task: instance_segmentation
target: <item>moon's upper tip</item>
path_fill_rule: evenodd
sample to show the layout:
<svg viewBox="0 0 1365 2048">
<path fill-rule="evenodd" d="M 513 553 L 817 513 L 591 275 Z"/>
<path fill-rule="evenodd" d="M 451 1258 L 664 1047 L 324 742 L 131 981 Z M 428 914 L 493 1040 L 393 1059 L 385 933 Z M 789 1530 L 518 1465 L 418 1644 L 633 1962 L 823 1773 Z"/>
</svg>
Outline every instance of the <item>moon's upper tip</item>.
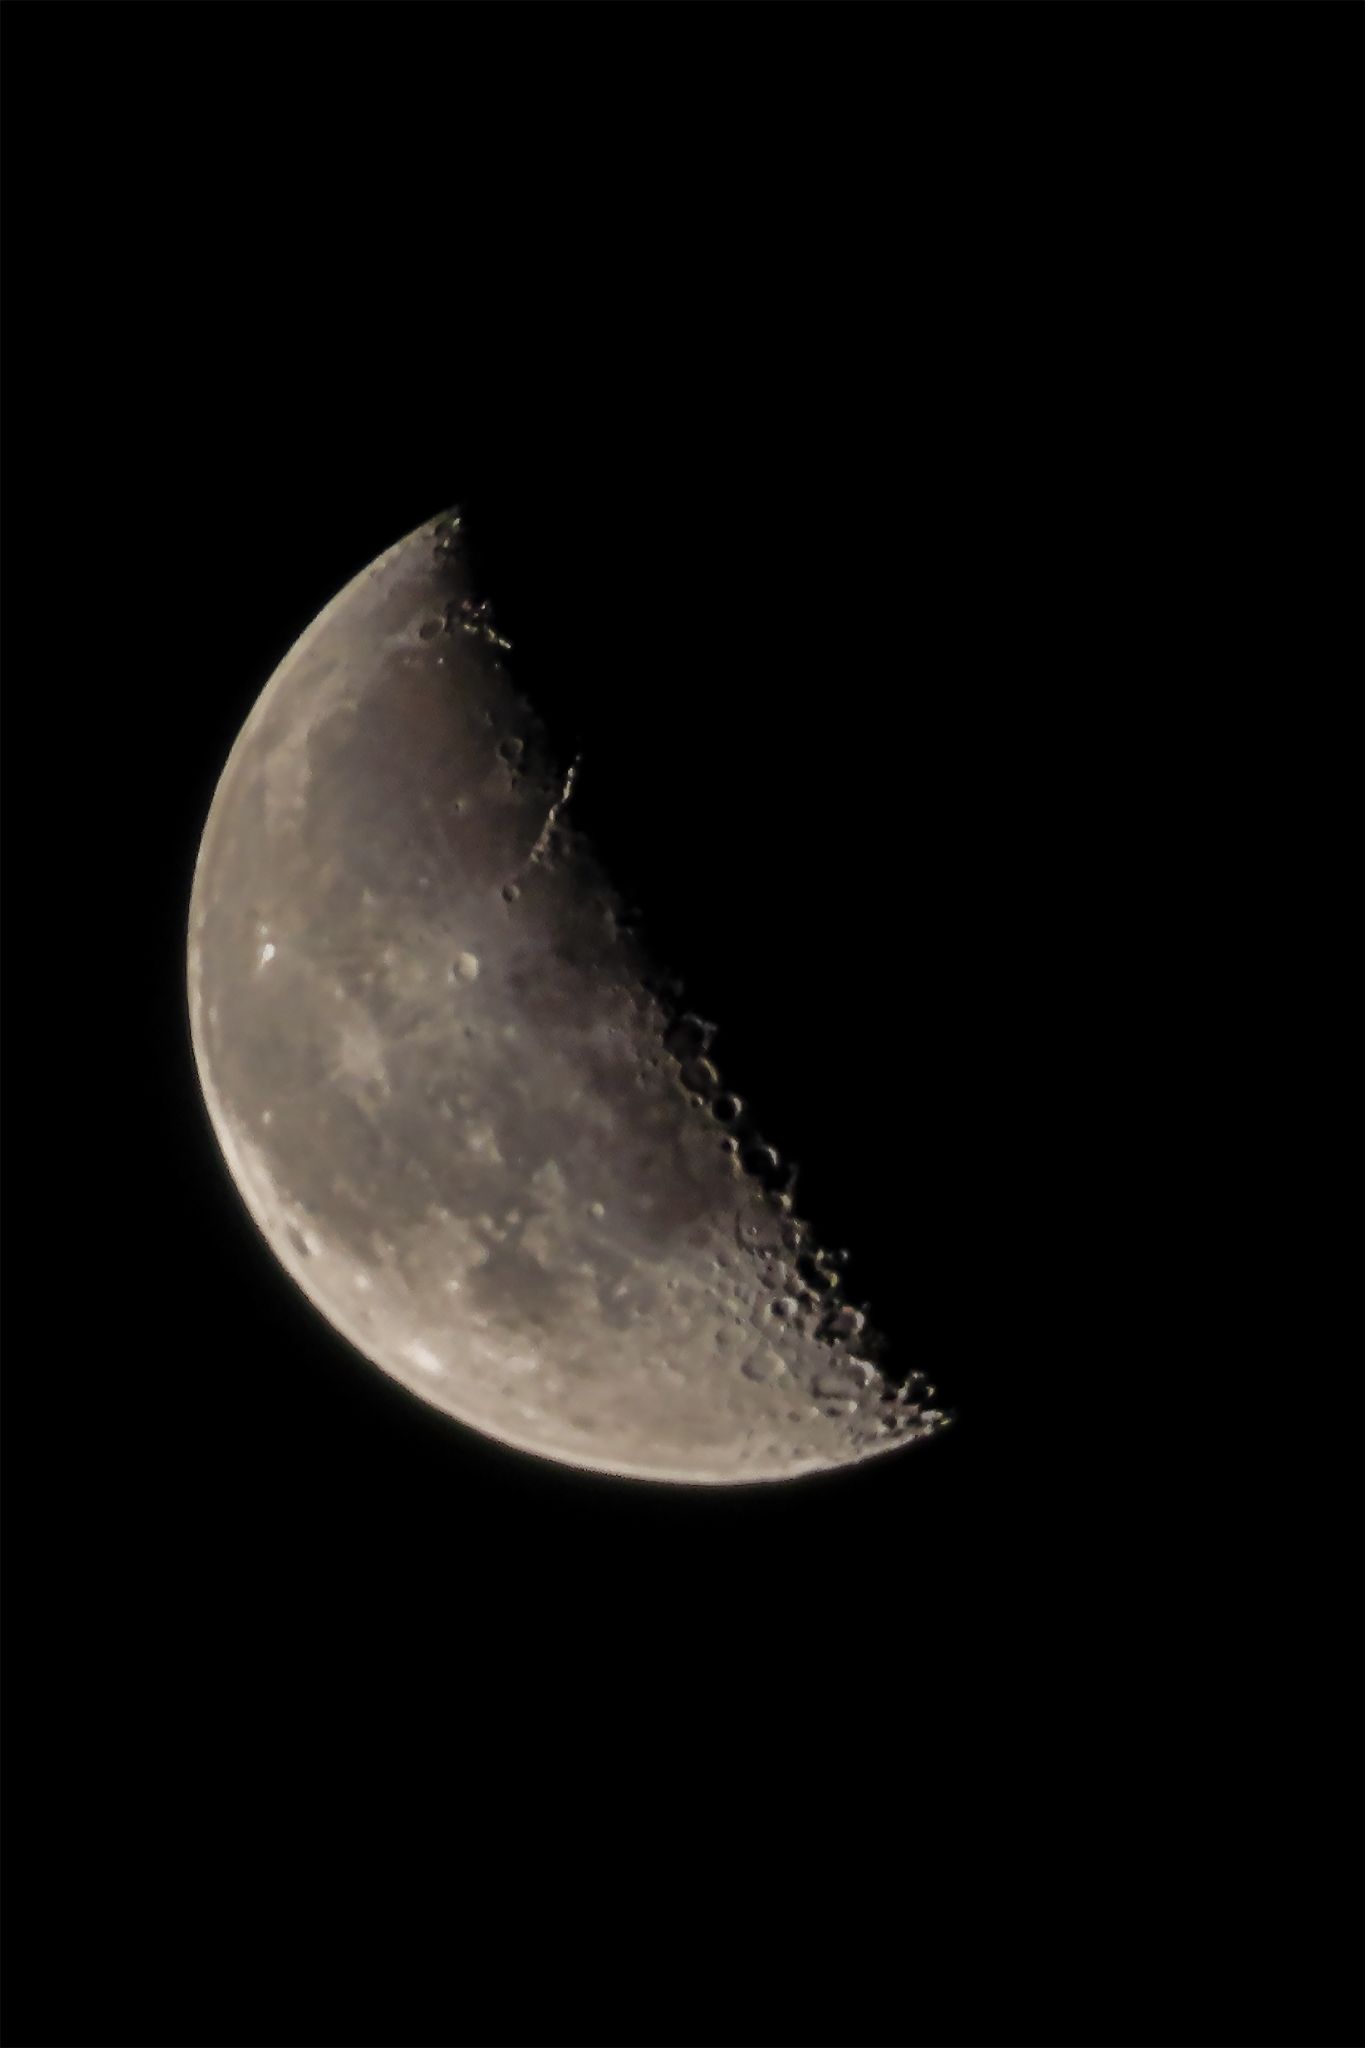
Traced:
<svg viewBox="0 0 1365 2048">
<path fill-rule="evenodd" d="M 428 531 L 438 534 L 457 531 L 464 526 L 464 509 L 458 504 L 450 504 L 435 512 L 419 531 L 424 533 Z"/>
<path fill-rule="evenodd" d="M 453 554 L 460 551 L 465 539 L 465 517 L 460 505 L 449 505 L 433 514 L 410 532 L 398 545 L 398 551 L 405 551 L 414 547 L 425 547 L 434 543 L 438 553 Z"/>
<path fill-rule="evenodd" d="M 429 549 L 438 561 L 450 562 L 462 557 L 465 539 L 463 511 L 457 506 L 447 506 L 408 531 L 390 547 L 374 558 L 358 575 L 357 582 L 368 582 L 377 573 L 384 573 L 408 564 L 415 558 L 425 558 Z"/>
</svg>

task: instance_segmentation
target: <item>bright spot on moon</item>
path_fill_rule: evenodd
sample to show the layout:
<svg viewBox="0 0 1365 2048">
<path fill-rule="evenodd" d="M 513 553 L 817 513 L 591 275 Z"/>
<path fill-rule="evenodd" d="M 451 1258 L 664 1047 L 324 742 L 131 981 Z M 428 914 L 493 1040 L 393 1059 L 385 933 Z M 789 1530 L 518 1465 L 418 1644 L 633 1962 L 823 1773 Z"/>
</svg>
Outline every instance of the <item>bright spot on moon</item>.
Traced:
<svg viewBox="0 0 1365 2048">
<path fill-rule="evenodd" d="M 437 1375 L 441 1374 L 443 1370 L 442 1362 L 435 1352 L 422 1342 L 414 1340 L 408 1343 L 405 1348 L 405 1355 L 424 1372 Z"/>
</svg>

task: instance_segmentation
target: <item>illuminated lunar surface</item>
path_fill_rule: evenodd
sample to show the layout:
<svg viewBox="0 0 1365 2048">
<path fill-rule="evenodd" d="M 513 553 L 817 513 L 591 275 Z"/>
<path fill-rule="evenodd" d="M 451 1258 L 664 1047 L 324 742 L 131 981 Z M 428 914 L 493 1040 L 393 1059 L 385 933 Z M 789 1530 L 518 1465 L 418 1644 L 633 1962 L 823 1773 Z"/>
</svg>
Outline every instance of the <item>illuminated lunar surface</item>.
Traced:
<svg viewBox="0 0 1365 2048">
<path fill-rule="evenodd" d="M 234 1180 L 273 1252 L 335 1330 L 416 1395 L 491 1438 L 572 1465 L 654 1480 L 717 1483 L 781 1479 L 858 1460 L 934 1434 L 944 1423 L 921 1379 L 887 1380 L 857 1310 L 841 1304 L 837 1271 L 803 1230 L 776 1171 L 710 1060 L 710 1029 L 670 1009 L 591 850 L 573 828 L 572 772 L 549 758 L 544 732 L 509 678 L 503 643 L 470 586 L 455 514 L 412 533 L 353 580 L 300 637 L 255 704 L 225 766 L 205 828 L 192 890 L 188 965 L 192 1039 L 208 1110 Z"/>
</svg>

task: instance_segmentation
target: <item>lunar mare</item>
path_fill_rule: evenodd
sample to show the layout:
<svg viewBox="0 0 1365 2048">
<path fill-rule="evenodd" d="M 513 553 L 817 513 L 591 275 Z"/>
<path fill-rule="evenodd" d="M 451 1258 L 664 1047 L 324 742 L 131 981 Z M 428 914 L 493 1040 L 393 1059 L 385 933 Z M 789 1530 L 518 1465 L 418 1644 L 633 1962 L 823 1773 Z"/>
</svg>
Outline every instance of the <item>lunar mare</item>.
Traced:
<svg viewBox="0 0 1365 2048">
<path fill-rule="evenodd" d="M 193 1047 L 212 1125 L 249 1212 L 291 1277 L 341 1335 L 415 1394 L 489 1437 L 573 1465 L 655 1480 L 714 1483 L 780 1479 L 861 1459 L 934 1434 L 944 1423 L 919 1375 L 895 1385 L 881 1370 L 859 1311 L 841 1302 L 837 1270 L 804 1230 L 740 1104 L 724 1093 L 708 1026 L 673 1009 L 573 818 L 573 767 L 552 760 L 544 731 L 507 673 L 505 643 L 471 587 L 456 514 L 413 532 L 354 579 L 306 630 L 267 684 L 230 752 L 204 831 L 191 894 L 188 972 Z"/>
</svg>

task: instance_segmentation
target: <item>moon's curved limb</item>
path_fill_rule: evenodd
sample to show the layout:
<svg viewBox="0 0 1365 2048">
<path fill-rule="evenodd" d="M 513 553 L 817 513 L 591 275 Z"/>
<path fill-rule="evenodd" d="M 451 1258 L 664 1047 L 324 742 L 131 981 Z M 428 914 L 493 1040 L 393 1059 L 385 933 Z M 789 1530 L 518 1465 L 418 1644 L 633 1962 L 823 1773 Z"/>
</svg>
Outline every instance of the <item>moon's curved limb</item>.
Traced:
<svg viewBox="0 0 1365 2048">
<path fill-rule="evenodd" d="M 208 1109 L 234 1180 L 273 1251 L 322 1314 L 372 1361 L 436 1407 L 503 1442 L 581 1467 L 658 1480 L 725 1483 L 782 1478 L 849 1462 L 935 1433 L 944 1422 L 918 1375 L 898 1388 L 879 1371 L 856 1310 L 840 1305 L 837 1273 L 819 1258 L 708 1057 L 710 1027 L 669 1013 L 592 852 L 572 828 L 573 766 L 564 773 L 502 662 L 506 646 L 471 590 L 454 513 L 423 525 L 356 577 L 311 624 L 268 683 L 230 753 L 204 831 L 192 891 L 188 965 L 192 1040 Z"/>
</svg>

